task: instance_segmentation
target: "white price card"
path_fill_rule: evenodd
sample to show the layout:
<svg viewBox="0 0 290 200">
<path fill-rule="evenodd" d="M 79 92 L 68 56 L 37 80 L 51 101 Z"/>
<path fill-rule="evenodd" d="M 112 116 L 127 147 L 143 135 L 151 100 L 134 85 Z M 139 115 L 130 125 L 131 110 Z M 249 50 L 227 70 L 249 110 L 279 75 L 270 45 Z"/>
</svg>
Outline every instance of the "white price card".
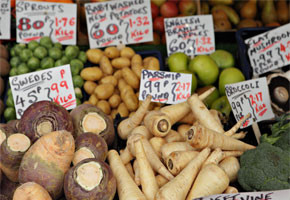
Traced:
<svg viewBox="0 0 290 200">
<path fill-rule="evenodd" d="M 11 11 L 10 0 L 0 0 L 0 39 L 10 39 L 11 35 L 10 31 L 11 17 Z"/>
<path fill-rule="evenodd" d="M 166 41 L 168 56 L 176 52 L 183 52 L 189 56 L 205 54 L 209 54 L 215 51 L 215 41 L 213 21 L 212 15 L 197 15 L 193 16 L 182 17 L 172 18 L 164 18 L 164 24 L 166 37 Z"/>
<path fill-rule="evenodd" d="M 245 127 L 249 126 L 255 122 L 257 122 L 273 118 L 274 116 L 271 106 L 271 101 L 269 95 L 269 91 L 266 79 L 264 76 L 263 78 L 255 79 L 250 80 L 232 84 L 225 85 L 225 91 L 235 117 L 236 121 L 240 120 L 243 117 L 250 113 L 251 117 L 244 122 L 241 128 L 245 128 Z"/>
<path fill-rule="evenodd" d="M 253 70 L 253 76 L 259 75 L 290 64 L 290 23 L 287 24 L 274 29 L 258 35 L 245 40 L 245 42 L 248 47 L 248 54 L 251 66 Z"/>
<path fill-rule="evenodd" d="M 150 0 L 117 0 L 113 1 L 94 3 L 89 3 L 85 4 L 87 26 L 90 48 L 98 48 L 108 46 L 117 45 L 121 43 L 124 44 L 131 44 L 152 41 L 153 39 L 153 28 L 151 13 Z"/>
<path fill-rule="evenodd" d="M 9 80 L 11 88 L 16 111 L 17 119 L 20 119 L 26 109 L 32 104 L 39 101 L 45 100 L 49 100 L 57 103 L 61 105 L 68 110 L 72 109 L 76 107 L 76 99 L 71 74 L 70 65 L 65 65 L 63 66 L 57 67 L 25 74 L 16 76 L 9 77 Z"/>
<path fill-rule="evenodd" d="M 274 191 L 254 192 L 247 192 L 241 193 L 225 194 L 221 194 L 204 197 L 196 198 L 191 200 L 289 200 L 290 195 L 290 191 L 289 189 L 287 190 L 278 190 Z"/>
<path fill-rule="evenodd" d="M 51 3 L 30 1 L 26 1 L 16 0 L 16 37 L 18 43 L 27 43 L 32 40 L 38 40 L 44 36 L 49 36 L 53 42 L 59 42 L 65 45 L 75 45 L 76 43 L 77 31 L 76 27 L 77 21 L 77 5 L 69 3 Z"/>
<path fill-rule="evenodd" d="M 178 73 L 161 71 L 149 70 L 142 70 L 140 86 L 139 95 L 139 100 L 144 100 L 149 94 L 152 95 L 152 102 L 157 102 L 169 104 L 175 104 L 183 102 L 187 100 L 191 95 L 191 88 L 192 74 Z"/>
</svg>

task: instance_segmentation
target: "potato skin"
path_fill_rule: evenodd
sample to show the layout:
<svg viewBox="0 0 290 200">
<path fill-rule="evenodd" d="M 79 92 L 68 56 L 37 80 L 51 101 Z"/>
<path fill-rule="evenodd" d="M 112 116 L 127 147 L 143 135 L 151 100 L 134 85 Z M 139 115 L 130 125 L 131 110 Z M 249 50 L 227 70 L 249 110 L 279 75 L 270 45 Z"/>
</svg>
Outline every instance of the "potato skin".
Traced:
<svg viewBox="0 0 290 200">
<path fill-rule="evenodd" d="M 102 50 L 98 49 L 90 49 L 88 50 L 87 50 L 86 54 L 88 59 L 91 63 L 98 64 L 99 64 L 101 57 L 102 59 L 103 54 L 104 54 Z"/>
<path fill-rule="evenodd" d="M 129 47 L 126 47 L 122 49 L 120 53 L 121 58 L 122 57 L 125 57 L 130 59 L 135 55 L 135 51 L 133 49 Z"/>
<path fill-rule="evenodd" d="M 126 67 L 130 67 L 131 62 L 129 58 L 124 57 L 121 57 L 113 59 L 111 63 L 113 67 L 117 68 L 118 69 Z"/>
<path fill-rule="evenodd" d="M 67 200 L 80 200 L 84 199 L 89 200 L 94 200 L 99 199 L 106 200 L 110 200 L 114 198 L 116 191 L 116 180 L 111 169 L 108 164 L 100 160 L 92 158 L 88 159 L 86 159 L 80 162 L 75 166 L 73 167 L 66 173 L 64 183 L 64 189 L 65 195 Z M 92 190 L 90 191 L 86 191 L 78 184 L 74 178 L 75 171 L 83 164 L 86 163 L 90 162 L 93 161 L 99 163 L 103 172 L 103 177 L 99 185 Z"/>
<path fill-rule="evenodd" d="M 100 160 L 105 161 L 107 155 L 108 149 L 107 143 L 106 142 L 102 137 L 90 132 L 86 132 L 78 136 L 76 140 L 75 141 L 76 151 L 83 147 L 85 147 L 89 149 L 94 155 L 96 159 Z"/>
<path fill-rule="evenodd" d="M 112 108 L 117 108 L 121 101 L 121 99 L 119 95 L 117 94 L 113 94 L 109 99 L 109 103 Z"/>
<path fill-rule="evenodd" d="M 91 81 L 85 81 L 84 86 L 83 86 L 86 93 L 90 95 L 93 94 L 94 91 L 97 86 L 97 84 L 95 82 Z"/>
<path fill-rule="evenodd" d="M 86 67 L 88 68 L 84 68 L 81 72 L 80 75 L 84 80 L 89 81 L 96 81 L 101 79 L 103 75 L 103 74 L 102 70 L 98 67 Z"/>
<path fill-rule="evenodd" d="M 113 86 L 116 87 L 118 83 L 118 82 L 117 78 L 115 76 L 111 75 L 109 76 L 103 77 L 100 81 L 101 84 L 108 83 L 115 85 Z"/>
<path fill-rule="evenodd" d="M 122 71 L 122 76 L 125 80 L 132 88 L 137 89 L 139 88 L 139 80 L 138 78 L 132 70 L 128 68 L 123 68 Z"/>
<path fill-rule="evenodd" d="M 104 52 L 107 57 L 111 59 L 112 59 L 116 58 L 120 56 L 120 51 L 115 47 L 107 47 Z"/>
<path fill-rule="evenodd" d="M 109 83 L 106 83 L 99 85 L 96 87 L 94 92 L 98 98 L 98 99 L 103 100 L 105 100 L 111 97 L 114 92 L 114 85 Z"/>
<path fill-rule="evenodd" d="M 109 57 L 103 56 L 102 57 L 100 60 L 100 67 L 101 69 L 105 74 L 109 75 L 113 74 L 113 68 L 109 59 L 107 58 Z"/>
</svg>

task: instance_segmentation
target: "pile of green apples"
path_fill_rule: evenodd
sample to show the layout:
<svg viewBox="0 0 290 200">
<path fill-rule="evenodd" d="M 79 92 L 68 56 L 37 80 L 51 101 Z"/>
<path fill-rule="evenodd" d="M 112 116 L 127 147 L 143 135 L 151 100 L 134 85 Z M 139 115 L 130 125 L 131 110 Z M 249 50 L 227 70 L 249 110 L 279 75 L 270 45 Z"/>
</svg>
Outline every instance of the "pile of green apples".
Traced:
<svg viewBox="0 0 290 200">
<path fill-rule="evenodd" d="M 192 74 L 192 86 L 191 90 L 192 94 L 195 92 L 199 94 L 199 95 L 206 91 L 212 87 L 216 87 L 215 88 L 214 92 L 208 97 L 204 100 L 204 102 L 208 108 L 217 110 L 221 112 L 228 117 L 231 111 L 231 107 L 229 103 L 225 94 L 225 85 L 240 82 L 245 80 L 243 73 L 239 69 L 235 67 L 235 60 L 232 54 L 225 50 L 217 50 L 209 55 L 198 55 L 193 58 L 188 57 L 186 54 L 179 52 L 174 53 L 169 56 L 168 61 L 168 66 L 171 72 L 175 72 L 186 73 Z"/>
</svg>

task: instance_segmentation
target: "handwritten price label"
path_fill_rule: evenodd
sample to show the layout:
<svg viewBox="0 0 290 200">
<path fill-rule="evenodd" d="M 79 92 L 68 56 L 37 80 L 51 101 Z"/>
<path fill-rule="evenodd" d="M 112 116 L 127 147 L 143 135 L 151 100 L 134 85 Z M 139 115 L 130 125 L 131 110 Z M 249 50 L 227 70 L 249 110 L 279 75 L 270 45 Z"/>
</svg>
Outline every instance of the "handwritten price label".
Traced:
<svg viewBox="0 0 290 200">
<path fill-rule="evenodd" d="M 10 8 L 11 8 L 10 4 L 10 0 L 0 0 L 0 39 L 10 39 L 11 36 L 10 35 L 11 13 L 10 15 L 11 11 Z"/>
<path fill-rule="evenodd" d="M 214 195 L 206 197 L 196 198 L 192 200 L 280 200 L 284 199 L 283 200 L 289 199 L 290 194 L 290 190 L 289 189 L 287 190 L 268 191 L 264 192 L 248 192 L 242 193 L 226 194 L 222 194 Z"/>
<path fill-rule="evenodd" d="M 117 1 L 113 1 L 98 3 L 89 3 L 85 4 L 86 16 L 89 39 L 90 48 L 97 48 L 114 45 L 123 44 L 129 44 L 153 41 L 153 36 L 151 12 L 150 1 L 146 0 L 141 0 L 137 1 L 133 0 L 119 0 Z"/>
<path fill-rule="evenodd" d="M 251 65 L 253 69 L 253 75 L 259 75 L 290 64 L 290 23 L 289 23 L 273 30 L 263 33 L 251 38 L 244 41 L 248 46 L 248 54 Z"/>
<path fill-rule="evenodd" d="M 168 56 L 176 52 L 183 52 L 189 56 L 203 54 L 209 54 L 215 51 L 215 41 L 212 15 L 202 15 L 198 16 L 194 16 L 173 18 L 167 18 L 164 20 L 166 37 L 167 48 Z"/>
<path fill-rule="evenodd" d="M 191 74 L 177 73 L 161 71 L 147 70 L 142 70 L 140 86 L 140 91 L 139 100 L 144 100 L 149 94 L 152 95 L 152 102 L 157 102 L 171 104 L 175 104 L 186 101 L 191 95 L 191 84 L 192 76 Z"/>
<path fill-rule="evenodd" d="M 67 3 L 63 4 L 59 3 L 48 3 L 38 2 L 20 1 L 16 1 L 16 16 L 17 38 L 17 42 L 22 43 L 27 43 L 32 40 L 38 40 L 44 36 L 48 36 L 55 42 L 59 42 L 65 45 L 76 45 L 76 38 L 77 8 L 76 4 L 71 4 Z"/>
<path fill-rule="evenodd" d="M 255 79 L 241 82 L 233 84 L 229 84 L 225 86 L 226 95 L 231 105 L 232 110 L 234 114 L 236 121 L 245 116 L 249 113 L 252 114 L 250 118 L 244 122 L 241 128 L 244 128 L 251 125 L 253 122 L 257 122 L 273 118 L 274 116 L 271 106 L 271 100 L 270 102 L 269 92 L 266 79 L 264 76 L 263 78 Z"/>
<path fill-rule="evenodd" d="M 16 111 L 17 119 L 20 119 L 24 111 L 32 104 L 36 102 L 44 100 L 48 100 L 53 101 L 61 105 L 68 110 L 72 109 L 76 107 L 76 101 L 70 68 L 70 65 L 66 65 L 57 67 L 45 70 L 29 73 L 17 76 L 9 77 L 10 84 L 11 88 Z"/>
</svg>

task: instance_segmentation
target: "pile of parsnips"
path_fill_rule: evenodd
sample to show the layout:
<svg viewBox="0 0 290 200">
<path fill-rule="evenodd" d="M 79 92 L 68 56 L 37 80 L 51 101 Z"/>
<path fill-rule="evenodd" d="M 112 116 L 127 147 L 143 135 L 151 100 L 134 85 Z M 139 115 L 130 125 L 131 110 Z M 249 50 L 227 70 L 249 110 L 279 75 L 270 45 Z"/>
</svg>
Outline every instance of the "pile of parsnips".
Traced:
<svg viewBox="0 0 290 200">
<path fill-rule="evenodd" d="M 127 139 L 127 143 L 126 148 L 120 151 L 120 155 L 116 150 L 110 150 L 108 154 L 108 159 L 110 166 L 117 181 L 117 189 L 120 200 L 152 199 L 181 200 L 185 199 L 190 200 L 199 197 L 222 193 L 233 193 L 238 192 L 236 188 L 230 186 L 230 183 L 236 180 L 239 167 L 239 162 L 237 158 L 245 151 L 256 147 L 238 140 L 245 136 L 245 132 L 235 133 L 241 125 L 249 116 L 246 116 L 228 131 L 224 131 L 223 127 L 217 115 L 217 111 L 209 111 L 202 101 L 211 91 L 209 91 L 201 96 L 194 94 L 186 102 L 178 104 L 163 107 L 159 110 L 147 111 L 150 104 L 151 97 L 149 95 L 138 109 L 135 114 L 121 122 L 118 126 L 118 134 L 123 139 Z M 180 125 L 176 131 L 171 129 L 172 125 L 181 121 L 185 124 Z"/>
</svg>

